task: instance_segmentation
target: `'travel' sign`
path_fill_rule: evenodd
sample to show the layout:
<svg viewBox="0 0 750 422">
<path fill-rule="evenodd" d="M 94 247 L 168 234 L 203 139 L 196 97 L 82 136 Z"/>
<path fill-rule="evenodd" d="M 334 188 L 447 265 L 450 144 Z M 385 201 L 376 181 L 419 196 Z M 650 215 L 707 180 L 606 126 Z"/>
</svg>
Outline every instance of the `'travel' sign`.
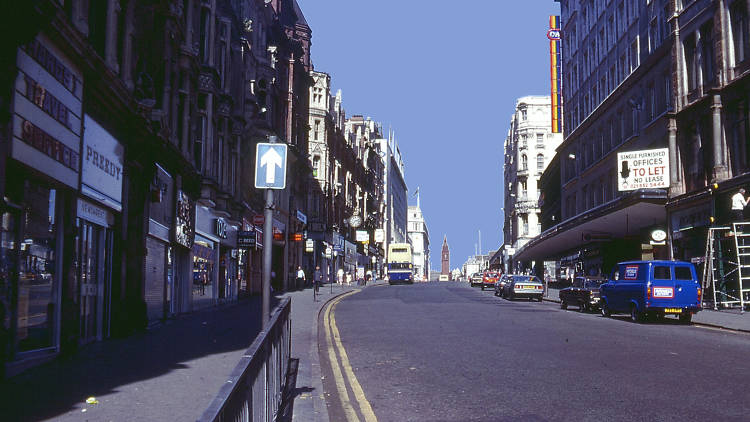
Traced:
<svg viewBox="0 0 750 422">
<path fill-rule="evenodd" d="M 618 153 L 618 191 L 627 191 L 645 188 L 668 188 L 670 183 L 669 176 L 669 155 L 667 147 L 659 149 L 627 152 Z"/>
</svg>

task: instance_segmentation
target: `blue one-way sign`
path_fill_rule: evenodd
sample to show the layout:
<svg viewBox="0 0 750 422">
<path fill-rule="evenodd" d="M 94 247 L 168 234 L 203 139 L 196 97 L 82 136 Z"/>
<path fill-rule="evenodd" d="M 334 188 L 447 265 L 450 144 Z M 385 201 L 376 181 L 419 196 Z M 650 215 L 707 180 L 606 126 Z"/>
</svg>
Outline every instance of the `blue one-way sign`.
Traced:
<svg viewBox="0 0 750 422">
<path fill-rule="evenodd" d="M 286 176 L 287 144 L 265 143 L 258 143 L 256 151 L 255 188 L 264 189 L 285 189 Z"/>
</svg>

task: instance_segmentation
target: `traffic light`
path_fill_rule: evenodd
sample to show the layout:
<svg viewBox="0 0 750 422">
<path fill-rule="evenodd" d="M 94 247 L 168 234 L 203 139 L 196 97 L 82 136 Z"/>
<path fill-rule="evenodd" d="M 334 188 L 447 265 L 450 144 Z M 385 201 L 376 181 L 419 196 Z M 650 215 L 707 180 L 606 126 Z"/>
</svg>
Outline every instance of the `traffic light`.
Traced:
<svg viewBox="0 0 750 422">
<path fill-rule="evenodd" d="M 303 234 L 298 232 L 297 233 L 293 233 L 292 238 L 293 241 L 298 242 L 302 241 L 303 239 Z"/>
</svg>

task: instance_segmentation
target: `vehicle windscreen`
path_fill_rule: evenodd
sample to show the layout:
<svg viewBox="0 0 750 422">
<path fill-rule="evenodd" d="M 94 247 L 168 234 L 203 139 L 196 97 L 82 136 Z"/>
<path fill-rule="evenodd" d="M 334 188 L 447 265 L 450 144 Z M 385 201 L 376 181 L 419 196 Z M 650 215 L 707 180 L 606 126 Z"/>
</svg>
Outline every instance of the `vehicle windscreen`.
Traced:
<svg viewBox="0 0 750 422">
<path fill-rule="evenodd" d="M 539 279 L 533 276 L 514 276 L 513 278 L 515 282 L 520 283 L 540 283 Z"/>
<path fill-rule="evenodd" d="M 589 280 L 585 282 L 584 283 L 584 288 L 594 289 L 598 289 L 601 285 L 603 282 L 603 280 Z"/>
</svg>

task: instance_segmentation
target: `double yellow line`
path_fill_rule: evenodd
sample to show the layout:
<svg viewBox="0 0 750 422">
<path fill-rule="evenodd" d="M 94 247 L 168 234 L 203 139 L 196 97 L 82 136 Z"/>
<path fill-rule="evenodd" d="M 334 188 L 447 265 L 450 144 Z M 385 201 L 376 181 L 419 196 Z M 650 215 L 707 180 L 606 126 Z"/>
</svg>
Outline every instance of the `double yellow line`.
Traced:
<svg viewBox="0 0 750 422">
<path fill-rule="evenodd" d="M 351 422 L 355 421 L 376 422 L 378 421 L 352 369 L 345 349 L 340 338 L 340 334 L 335 321 L 334 309 L 341 300 L 360 291 L 356 290 L 337 297 L 328 306 L 324 314 L 324 326 L 327 343 L 326 345 L 328 357 L 332 370 L 339 398 L 347 420 Z M 350 398 L 348 384 L 353 394 L 354 401 Z M 360 414 L 364 418 L 360 420 Z"/>
</svg>

